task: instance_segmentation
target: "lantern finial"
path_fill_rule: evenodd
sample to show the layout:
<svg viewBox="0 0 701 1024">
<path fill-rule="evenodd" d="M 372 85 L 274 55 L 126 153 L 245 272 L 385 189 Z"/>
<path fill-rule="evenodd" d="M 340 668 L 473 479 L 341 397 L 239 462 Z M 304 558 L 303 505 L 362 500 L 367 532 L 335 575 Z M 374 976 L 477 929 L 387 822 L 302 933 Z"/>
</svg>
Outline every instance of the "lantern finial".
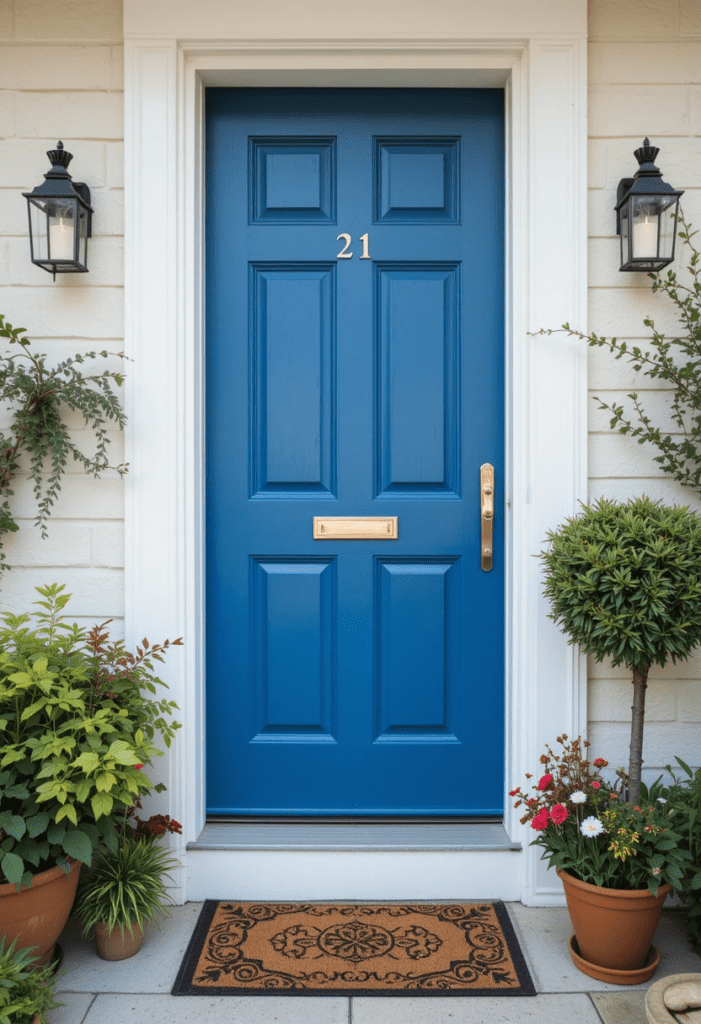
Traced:
<svg viewBox="0 0 701 1024">
<path fill-rule="evenodd" d="M 641 168 L 644 164 L 649 164 L 654 165 L 654 162 L 659 152 L 659 148 L 650 145 L 650 140 L 646 137 L 641 147 L 634 151 L 634 154 Z"/>
</svg>

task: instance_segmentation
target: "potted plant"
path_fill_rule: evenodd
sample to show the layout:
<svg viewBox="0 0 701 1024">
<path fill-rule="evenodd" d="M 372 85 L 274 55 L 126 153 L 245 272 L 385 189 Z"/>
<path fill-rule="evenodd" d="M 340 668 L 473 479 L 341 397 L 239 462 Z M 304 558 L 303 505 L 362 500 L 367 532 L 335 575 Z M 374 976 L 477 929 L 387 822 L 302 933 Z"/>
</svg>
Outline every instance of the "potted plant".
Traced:
<svg viewBox="0 0 701 1024">
<path fill-rule="evenodd" d="M 169 901 L 165 883 L 168 871 L 179 863 L 168 855 L 168 851 L 157 844 L 158 838 L 168 833 L 181 834 L 181 825 L 168 816 L 153 815 L 145 822 L 133 813 L 142 805 L 138 802 L 125 813 L 116 850 L 101 849 L 97 861 L 86 879 L 81 880 L 76 903 L 76 913 L 82 919 L 84 936 L 94 931 L 98 953 L 104 959 L 113 961 L 125 959 L 137 953 L 143 940 L 145 925 L 164 909 Z M 135 825 L 128 822 L 133 814 Z"/>
<path fill-rule="evenodd" d="M 41 598 L 34 615 L 4 616 L 0 640 L 0 935 L 18 939 L 18 947 L 36 946 L 39 963 L 48 961 L 71 909 L 81 864 L 89 864 L 98 844 L 117 850 L 119 812 L 154 787 L 142 769 L 160 753 L 153 740 L 159 736 L 168 747 L 178 723 L 167 720 L 177 705 L 154 696 L 160 681 L 154 673 L 154 661 L 161 661 L 171 642 L 152 646 L 145 640 L 133 655 L 121 641 L 110 641 L 107 622 L 88 631 L 64 621 L 61 613 L 70 598 L 59 585 L 37 588 Z"/>
<path fill-rule="evenodd" d="M 679 887 L 692 857 L 681 845 L 670 804 L 662 800 L 635 805 L 622 798 L 629 781 L 621 768 L 615 786 L 608 783 L 601 772 L 609 765 L 605 758 L 588 759 L 586 751 L 590 744 L 580 738 L 570 741 L 566 735 L 556 738 L 562 749 L 559 753 L 548 747 L 540 759 L 542 774 L 528 793 L 518 787 L 510 792 L 525 809 L 521 820 L 537 833 L 532 845 L 539 845 L 550 866 L 556 867 L 565 888 L 567 903 L 575 933 L 569 944 L 575 966 L 588 975 L 609 983 L 636 984 L 651 977 L 659 962 L 659 953 L 651 952 L 651 942 L 664 901 L 672 886 Z"/>
<path fill-rule="evenodd" d="M 687 659 L 701 640 L 701 519 L 686 507 L 666 506 L 644 497 L 621 503 L 601 499 L 548 534 L 549 546 L 542 554 L 546 595 L 552 604 L 552 618 L 568 636 L 568 640 L 599 661 L 609 659 L 613 666 L 625 665 L 632 674 L 633 696 L 630 745 L 628 798 L 635 805 L 640 797 L 645 695 L 650 667 Z"/>
<path fill-rule="evenodd" d="M 4 938 L 0 938 L 0 1024 L 47 1024 L 46 1012 L 61 1006 L 54 998 L 53 991 L 55 976 L 51 966 L 38 967 L 30 949 L 16 949 L 16 939 L 8 945 Z"/>
</svg>

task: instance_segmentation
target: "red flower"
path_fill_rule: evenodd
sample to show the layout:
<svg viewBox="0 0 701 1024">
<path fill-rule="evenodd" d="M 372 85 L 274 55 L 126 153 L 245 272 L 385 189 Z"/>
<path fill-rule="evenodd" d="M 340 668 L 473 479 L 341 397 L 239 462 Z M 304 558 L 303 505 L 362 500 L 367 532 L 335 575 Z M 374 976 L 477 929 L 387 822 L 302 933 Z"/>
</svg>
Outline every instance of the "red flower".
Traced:
<svg viewBox="0 0 701 1024">
<path fill-rule="evenodd" d="M 568 812 L 565 806 L 561 804 L 557 804 L 552 807 L 550 814 L 552 821 L 557 825 L 562 824 L 568 816 Z"/>
<path fill-rule="evenodd" d="M 515 789 L 511 791 L 510 790 L 509 795 L 511 797 L 513 797 L 517 795 L 519 791 L 518 789 Z"/>
<path fill-rule="evenodd" d="M 549 822 L 549 817 L 547 809 L 543 807 L 533 819 L 531 823 L 531 828 L 538 831 L 544 830 L 547 826 Z"/>
<path fill-rule="evenodd" d="M 139 770 L 143 768 L 143 764 L 141 763 L 139 763 L 134 766 L 137 770 Z"/>
<path fill-rule="evenodd" d="M 609 764 L 607 760 L 599 757 L 595 759 L 593 763 L 595 767 L 600 768 L 605 767 Z"/>
<path fill-rule="evenodd" d="M 593 789 L 599 789 L 600 787 L 600 783 L 597 781 L 593 781 L 591 784 Z"/>
<path fill-rule="evenodd" d="M 541 791 L 545 790 L 551 783 L 553 779 L 553 775 L 547 773 L 543 775 L 538 783 L 537 788 L 540 792 Z"/>
</svg>

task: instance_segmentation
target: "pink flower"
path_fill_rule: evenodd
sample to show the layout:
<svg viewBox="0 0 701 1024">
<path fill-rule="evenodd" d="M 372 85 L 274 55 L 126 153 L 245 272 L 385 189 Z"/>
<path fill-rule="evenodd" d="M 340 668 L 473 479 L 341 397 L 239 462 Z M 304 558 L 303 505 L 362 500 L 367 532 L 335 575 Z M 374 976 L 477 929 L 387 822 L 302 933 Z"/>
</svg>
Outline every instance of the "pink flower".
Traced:
<svg viewBox="0 0 701 1024">
<path fill-rule="evenodd" d="M 538 783 L 537 788 L 539 791 L 543 791 L 549 786 L 553 779 L 553 775 L 547 773 L 543 775 Z"/>
<path fill-rule="evenodd" d="M 509 792 L 509 796 L 513 797 L 517 795 L 519 791 L 518 789 L 515 789 Z"/>
<path fill-rule="evenodd" d="M 141 763 L 139 763 L 134 766 L 137 770 L 139 770 L 143 768 L 143 764 Z"/>
<path fill-rule="evenodd" d="M 660 875 L 661 871 L 662 870 L 658 867 L 654 867 L 652 870 L 652 874 L 658 876 Z"/>
<path fill-rule="evenodd" d="M 605 759 L 600 757 L 595 759 L 593 763 L 595 767 L 599 768 L 608 766 L 608 761 Z"/>
<path fill-rule="evenodd" d="M 593 789 L 599 789 L 600 787 L 600 783 L 597 781 L 593 781 L 591 784 Z"/>
<path fill-rule="evenodd" d="M 568 812 L 565 806 L 561 804 L 557 804 L 552 807 L 550 814 L 552 821 L 557 825 L 562 824 L 568 816 Z"/>
<path fill-rule="evenodd" d="M 547 809 L 543 808 L 533 819 L 531 823 L 531 828 L 538 831 L 544 830 L 547 826 L 549 822 L 549 817 Z"/>
</svg>

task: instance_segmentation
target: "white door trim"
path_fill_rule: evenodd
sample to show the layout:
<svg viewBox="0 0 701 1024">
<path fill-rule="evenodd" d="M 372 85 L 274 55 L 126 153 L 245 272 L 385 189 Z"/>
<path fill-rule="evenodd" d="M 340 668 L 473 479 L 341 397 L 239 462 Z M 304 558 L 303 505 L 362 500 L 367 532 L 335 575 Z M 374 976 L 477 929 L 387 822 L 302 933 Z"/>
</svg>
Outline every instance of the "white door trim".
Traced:
<svg viewBox="0 0 701 1024">
<path fill-rule="evenodd" d="M 548 0 L 434 1 L 427 16 L 413 0 L 403 5 L 402 38 L 375 38 L 367 31 L 367 0 L 355 0 L 359 13 L 331 38 L 281 39 L 286 13 L 300 5 L 282 5 L 277 38 L 251 38 L 259 5 L 216 0 L 126 0 L 125 132 L 126 154 L 126 350 L 131 359 L 127 387 L 129 472 L 126 499 L 126 619 L 128 640 L 184 635 L 185 647 L 164 669 L 183 724 L 160 773 L 168 788 L 167 811 L 184 823 L 183 843 L 195 840 L 204 825 L 203 375 L 202 102 L 205 85 L 505 86 L 507 98 L 507 332 L 507 609 L 506 792 L 536 768 L 542 746 L 563 731 L 575 736 L 587 729 L 583 663 L 548 619 L 535 557 L 548 530 L 574 511 L 586 492 L 586 351 L 560 338 L 532 338 L 528 332 L 569 321 L 586 325 L 586 0 L 562 2 L 554 30 Z M 561 902 L 561 887 L 544 870 L 533 850 L 523 851 L 516 890 L 527 903 Z M 464 35 L 422 36 L 421 17 L 430 16 L 432 25 L 455 22 Z M 196 898 L 200 888 L 187 885 L 187 854 L 183 847 L 177 899 Z M 506 797 L 505 825 L 512 838 L 528 842 Z M 395 0 L 374 0 L 372 11 L 392 6 Z"/>
</svg>

